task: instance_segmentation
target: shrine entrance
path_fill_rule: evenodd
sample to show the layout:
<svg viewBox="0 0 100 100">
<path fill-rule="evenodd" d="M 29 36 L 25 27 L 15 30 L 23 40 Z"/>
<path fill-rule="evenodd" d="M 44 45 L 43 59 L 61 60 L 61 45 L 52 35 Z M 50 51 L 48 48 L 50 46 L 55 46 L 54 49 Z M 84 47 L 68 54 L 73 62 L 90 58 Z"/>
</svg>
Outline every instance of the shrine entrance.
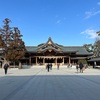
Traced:
<svg viewBox="0 0 100 100">
<path fill-rule="evenodd" d="M 51 58 L 45 58 L 45 63 L 55 63 L 55 59 Z"/>
<path fill-rule="evenodd" d="M 63 63 L 64 61 L 64 57 L 60 56 L 37 56 L 36 59 L 37 57 L 36 61 L 36 65 L 38 62 L 38 64 L 45 65 L 48 63 L 52 63 L 53 65 L 57 65 L 57 63 Z"/>
</svg>

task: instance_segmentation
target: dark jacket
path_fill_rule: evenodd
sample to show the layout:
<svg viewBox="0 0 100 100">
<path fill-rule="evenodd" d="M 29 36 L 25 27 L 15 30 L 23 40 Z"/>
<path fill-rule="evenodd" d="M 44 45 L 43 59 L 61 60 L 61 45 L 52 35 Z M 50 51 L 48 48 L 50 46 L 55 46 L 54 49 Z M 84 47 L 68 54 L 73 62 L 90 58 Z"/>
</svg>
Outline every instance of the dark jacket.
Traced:
<svg viewBox="0 0 100 100">
<path fill-rule="evenodd" d="M 81 69 L 84 67 L 82 63 L 80 63 L 79 66 L 80 70 Z"/>
<path fill-rule="evenodd" d="M 8 69 L 9 65 L 7 64 L 5 64 L 4 67 L 4 69 Z"/>
</svg>

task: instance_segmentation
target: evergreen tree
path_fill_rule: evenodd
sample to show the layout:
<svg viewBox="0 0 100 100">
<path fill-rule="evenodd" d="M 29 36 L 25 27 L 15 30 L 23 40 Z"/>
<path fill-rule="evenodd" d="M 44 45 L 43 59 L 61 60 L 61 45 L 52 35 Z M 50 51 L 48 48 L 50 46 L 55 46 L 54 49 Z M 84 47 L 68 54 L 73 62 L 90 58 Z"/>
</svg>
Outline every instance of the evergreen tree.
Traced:
<svg viewBox="0 0 100 100">
<path fill-rule="evenodd" d="M 11 21 L 7 18 L 3 21 L 4 25 L 1 29 L 0 27 L 0 45 L 2 48 L 4 52 L 4 58 L 8 61 L 13 61 L 11 62 L 19 61 L 24 57 L 25 51 L 25 47 L 24 43 L 21 38 L 22 36 L 19 29 L 16 27 L 11 28 L 9 24 Z"/>
<path fill-rule="evenodd" d="M 10 61 L 17 61 L 23 58 L 25 54 L 25 47 L 24 43 L 21 38 L 22 36 L 18 28 L 16 27 L 15 26 L 13 32 L 12 30 L 11 41 L 8 48 L 8 53 L 9 51 L 8 57 Z"/>
<path fill-rule="evenodd" d="M 1 34 L 0 36 L 0 49 L 2 49 L 3 48 L 5 44 L 3 40 L 2 39 Z"/>
<path fill-rule="evenodd" d="M 96 57 L 100 57 L 100 40 L 99 39 L 95 41 L 94 46 L 94 56 Z"/>
<path fill-rule="evenodd" d="M 93 52 L 94 50 L 94 46 L 91 44 L 84 44 L 83 46 L 85 47 L 88 52 Z"/>
<path fill-rule="evenodd" d="M 98 34 L 96 35 L 100 36 L 100 31 L 99 31 L 95 33 Z"/>
<path fill-rule="evenodd" d="M 95 42 L 94 45 L 94 56 L 96 57 L 100 57 L 100 38 L 98 37 Z M 97 31 L 96 33 L 99 37 L 100 35 L 100 31 Z"/>
<path fill-rule="evenodd" d="M 7 57 L 9 44 L 11 40 L 10 34 L 11 36 L 11 31 L 12 31 L 10 26 L 9 23 L 11 22 L 7 17 L 6 20 L 5 18 L 3 22 L 4 24 L 2 28 L 0 28 L 0 32 L 1 42 L 0 40 L 1 43 L 0 44 L 2 44 L 1 47 L 2 45 L 2 49 L 4 52 L 4 57 L 7 61 L 8 60 Z"/>
</svg>

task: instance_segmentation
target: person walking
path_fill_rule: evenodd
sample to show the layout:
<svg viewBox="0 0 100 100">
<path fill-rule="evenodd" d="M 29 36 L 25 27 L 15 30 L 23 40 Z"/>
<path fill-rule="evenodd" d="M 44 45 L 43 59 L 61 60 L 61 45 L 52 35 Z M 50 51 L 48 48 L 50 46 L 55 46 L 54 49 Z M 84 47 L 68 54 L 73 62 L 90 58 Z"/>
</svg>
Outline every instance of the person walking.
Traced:
<svg viewBox="0 0 100 100">
<path fill-rule="evenodd" d="M 49 64 L 51 65 L 49 65 L 51 70 L 52 70 L 52 63 Z"/>
<path fill-rule="evenodd" d="M 67 67 L 68 69 L 70 66 L 70 64 L 68 64 Z"/>
<path fill-rule="evenodd" d="M 7 72 L 9 65 L 6 63 L 4 66 L 5 74 L 6 76 Z"/>
<path fill-rule="evenodd" d="M 77 62 L 76 67 L 77 72 L 78 74 L 78 69 L 79 67 Z"/>
<path fill-rule="evenodd" d="M 81 74 L 82 72 L 83 74 L 83 67 L 84 67 L 82 63 L 80 62 L 79 66 Z"/>
<path fill-rule="evenodd" d="M 58 62 L 57 67 L 58 71 L 59 69 L 60 64 Z"/>
<path fill-rule="evenodd" d="M 47 70 L 49 73 L 50 64 L 48 62 L 47 66 Z"/>
</svg>

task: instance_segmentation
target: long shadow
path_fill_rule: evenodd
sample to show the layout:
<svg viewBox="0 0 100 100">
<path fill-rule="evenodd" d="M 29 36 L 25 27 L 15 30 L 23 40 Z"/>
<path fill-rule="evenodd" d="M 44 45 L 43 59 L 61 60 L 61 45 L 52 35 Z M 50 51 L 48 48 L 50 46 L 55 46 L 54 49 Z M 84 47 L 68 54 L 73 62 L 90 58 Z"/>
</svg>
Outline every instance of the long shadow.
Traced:
<svg viewBox="0 0 100 100">
<path fill-rule="evenodd" d="M 22 98 L 23 94 L 26 95 L 28 94 L 29 95 L 26 91 L 31 91 L 31 88 L 33 93 L 34 93 L 33 98 L 34 96 L 36 91 L 40 91 L 40 93 L 41 95 L 43 91 L 40 90 L 46 89 L 45 90 L 45 91 L 49 91 L 48 93 L 50 92 L 51 93 L 50 91 L 52 91 L 52 93 L 54 93 L 54 91 L 56 91 L 55 95 L 56 95 L 60 92 L 62 94 L 59 94 L 64 96 L 68 95 L 70 99 L 72 95 L 70 95 L 71 91 L 75 91 L 75 89 L 79 91 L 84 90 L 84 88 L 90 92 L 92 91 L 90 90 L 90 91 L 87 89 L 92 88 L 93 88 L 95 92 L 96 91 L 100 93 L 100 91 L 95 89 L 100 88 L 100 76 L 98 75 L 84 75 L 86 76 L 78 75 L 42 75 L 34 74 L 36 75 L 24 76 L 16 76 L 12 75 L 12 76 L 5 75 L 5 76 L 0 78 L 0 100 L 19 100 L 17 97 L 19 95 L 16 95 L 22 91 L 23 93 L 20 94 L 19 97 L 20 98 Z M 100 95 L 97 94 L 97 97 L 100 97 Z M 89 98 L 87 97 L 88 99 L 85 100 L 89 100 Z M 32 100 L 34 99 L 30 99 L 28 100 Z M 79 94 L 76 93 L 78 96 Z M 37 90 L 34 90 L 35 88 Z M 92 89 L 93 94 L 94 93 L 93 91 Z M 91 95 L 94 96 L 94 95 L 95 94 Z M 63 94 L 67 94 L 66 95 L 65 95 Z M 39 96 L 38 94 L 37 97 Z M 12 74 L 11 72 L 10 74 Z M 89 86 L 90 84 L 90 88 Z M 73 92 L 71 93 L 73 93 L 75 92 Z M 50 94 L 52 95 L 54 94 L 52 94 Z M 74 98 L 73 100 L 75 100 Z M 82 98 L 81 100 L 83 100 Z M 34 86 L 34 89 L 33 88 Z M 46 96 L 46 93 L 45 94 Z M 52 100 L 52 97 L 51 98 Z M 20 99 L 21 100 L 23 99 Z"/>
</svg>

